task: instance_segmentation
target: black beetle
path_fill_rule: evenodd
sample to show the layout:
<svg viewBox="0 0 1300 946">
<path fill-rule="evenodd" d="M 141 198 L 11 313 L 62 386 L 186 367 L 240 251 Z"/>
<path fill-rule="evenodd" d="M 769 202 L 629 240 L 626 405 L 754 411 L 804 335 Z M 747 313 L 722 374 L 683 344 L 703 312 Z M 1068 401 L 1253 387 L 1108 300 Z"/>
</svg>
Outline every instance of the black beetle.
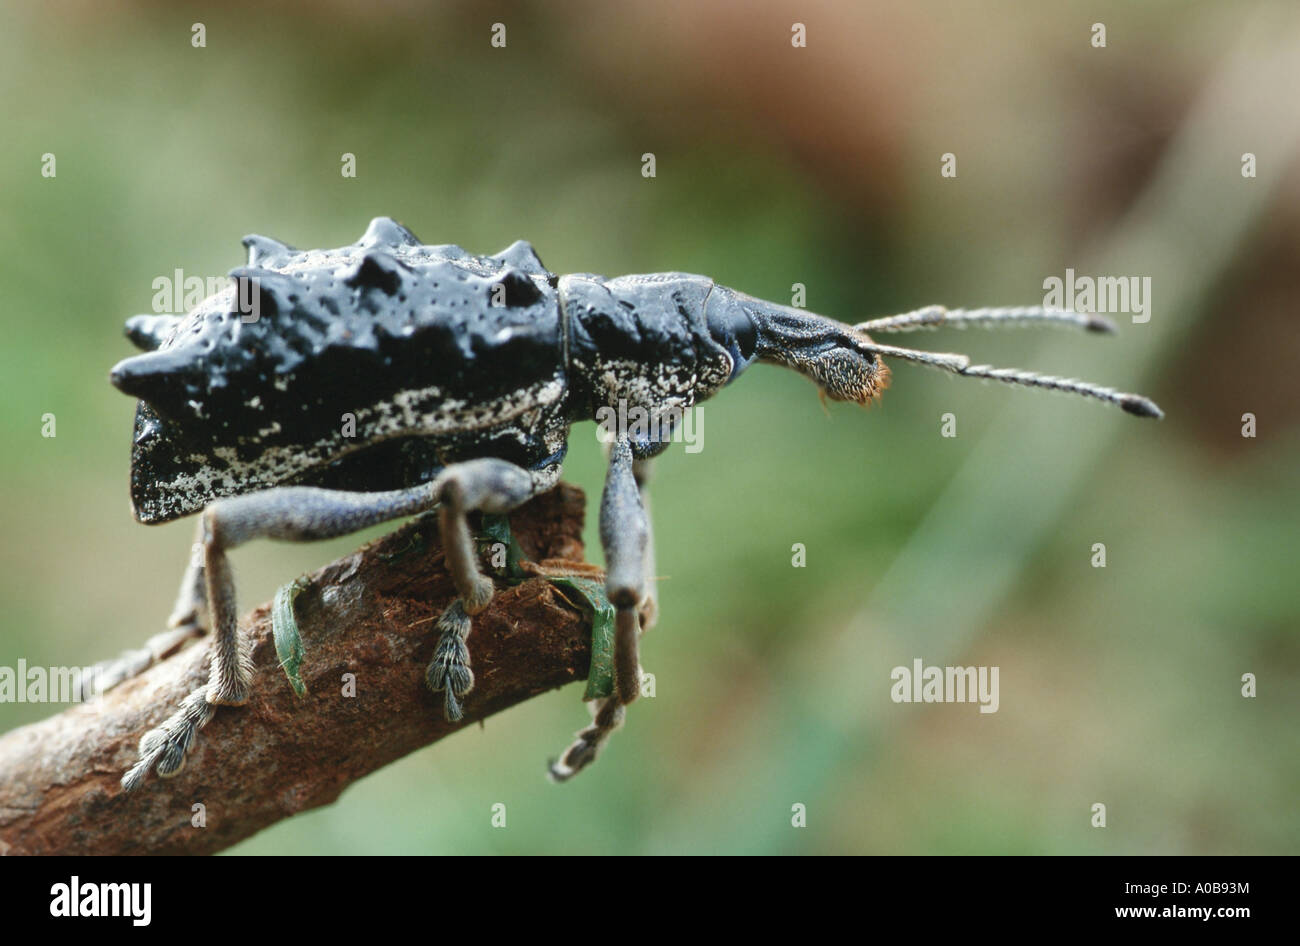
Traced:
<svg viewBox="0 0 1300 946">
<path fill-rule="evenodd" d="M 373 524 L 437 508 L 447 564 L 460 596 L 438 619 L 439 640 L 426 679 L 454 720 L 473 685 L 468 648 L 471 618 L 491 600 L 494 585 L 480 571 L 465 515 L 473 511 L 505 513 L 558 482 L 571 424 L 612 412 L 649 418 L 643 429 L 612 431 L 599 526 L 607 564 L 607 594 L 616 611 L 614 694 L 593 704 L 594 719 L 550 771 L 565 780 L 591 762 L 639 692 L 638 634 L 654 620 L 650 531 L 643 500 L 648 462 L 666 447 L 682 412 L 711 396 L 757 360 L 787 365 L 812 378 L 825 398 L 869 403 L 889 384 L 883 354 L 960 374 L 1071 392 L 1109 401 L 1138 416 L 1162 416 L 1151 400 L 1076 381 L 972 365 L 966 357 L 879 345 L 867 333 L 965 324 L 1068 323 L 1096 331 L 1113 330 L 1103 318 L 1040 308 L 950 311 L 937 307 L 851 326 L 809 312 L 752 298 L 697 275 L 670 273 L 608 278 L 590 274 L 553 275 L 523 240 L 492 256 L 475 256 L 454 245 L 425 246 L 393 219 L 377 217 L 357 243 L 339 249 L 299 251 L 266 237 L 247 236 L 248 265 L 231 272 L 236 284 L 180 316 L 137 316 L 127 322 L 127 335 L 145 352 L 112 368 L 112 384 L 138 399 L 131 467 L 132 510 L 142 523 L 159 523 L 200 511 L 196 549 L 168 628 L 139 650 L 98 666 L 95 684 L 105 689 L 174 651 L 190 638 L 213 630 L 210 681 L 140 743 L 140 759 L 121 781 L 129 791 L 154 768 L 160 776 L 174 775 L 217 704 L 241 705 L 248 700 L 252 671 L 237 635 L 235 592 L 225 551 L 255 537 L 306 541 L 351 533 Z"/>
</svg>

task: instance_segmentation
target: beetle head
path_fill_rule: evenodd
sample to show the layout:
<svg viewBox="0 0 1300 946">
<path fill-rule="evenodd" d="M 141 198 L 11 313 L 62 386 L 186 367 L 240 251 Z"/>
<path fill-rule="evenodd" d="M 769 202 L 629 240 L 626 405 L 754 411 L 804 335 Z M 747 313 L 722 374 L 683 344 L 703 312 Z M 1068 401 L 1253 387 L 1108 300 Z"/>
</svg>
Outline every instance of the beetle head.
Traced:
<svg viewBox="0 0 1300 946">
<path fill-rule="evenodd" d="M 885 333 L 974 325 L 993 327 L 1050 324 L 1068 325 L 1095 333 L 1113 334 L 1115 328 L 1105 317 L 1037 306 L 950 310 L 937 306 L 851 325 L 716 287 L 708 300 L 710 330 L 722 345 L 737 349 L 741 339 L 751 339 L 752 357 L 737 360 L 733 375 L 753 361 L 768 361 L 792 367 L 815 381 L 824 397 L 868 404 L 888 385 L 891 373 L 880 357 L 894 358 L 946 371 L 962 376 L 1080 395 L 1111 403 L 1136 416 L 1158 418 L 1164 415 L 1151 399 L 1087 382 L 1013 369 L 1001 369 L 975 364 L 964 354 L 927 351 L 878 343 L 867 332 Z"/>
</svg>

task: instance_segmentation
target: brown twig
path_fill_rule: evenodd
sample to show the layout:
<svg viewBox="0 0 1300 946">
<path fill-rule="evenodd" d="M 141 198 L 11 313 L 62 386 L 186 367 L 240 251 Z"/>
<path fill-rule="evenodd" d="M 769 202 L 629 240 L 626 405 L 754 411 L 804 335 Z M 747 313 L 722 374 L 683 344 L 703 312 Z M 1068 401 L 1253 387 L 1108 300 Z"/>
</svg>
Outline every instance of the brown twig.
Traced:
<svg viewBox="0 0 1300 946">
<path fill-rule="evenodd" d="M 172 780 L 151 776 L 137 792 L 125 794 L 118 781 L 135 759 L 137 742 L 206 679 L 207 644 L 202 641 L 106 694 L 100 704 L 87 703 L 0 737 L 0 853 L 50 854 L 209 853 L 223 849 L 286 816 L 332 802 L 349 783 L 429 743 L 542 692 L 586 677 L 590 661 L 590 617 L 567 601 L 545 578 L 535 577 L 511 588 L 503 585 L 487 611 L 475 618 L 471 644 L 477 685 L 466 700 L 464 721 L 452 725 L 442 718 L 441 700 L 425 688 L 424 673 L 435 646 L 430 621 L 456 594 L 442 563 L 435 517 L 424 517 L 316 572 L 296 600 L 295 611 L 305 652 L 300 673 L 308 694 L 298 699 L 278 663 L 267 604 L 255 609 L 242 623 L 253 644 L 256 673 L 253 700 L 242 708 L 221 708 L 199 735 L 186 767 Z M 583 493 L 563 484 L 511 515 L 512 532 L 530 559 L 582 560 Z M 356 695 L 344 694 L 350 673 Z"/>
</svg>

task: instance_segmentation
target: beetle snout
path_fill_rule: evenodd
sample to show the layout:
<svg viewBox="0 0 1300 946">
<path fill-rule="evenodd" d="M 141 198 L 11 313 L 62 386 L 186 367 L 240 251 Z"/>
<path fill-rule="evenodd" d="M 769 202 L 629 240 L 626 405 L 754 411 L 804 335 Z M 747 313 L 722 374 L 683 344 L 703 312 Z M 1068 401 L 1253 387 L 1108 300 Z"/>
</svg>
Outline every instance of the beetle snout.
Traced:
<svg viewBox="0 0 1300 946">
<path fill-rule="evenodd" d="M 798 371 L 816 383 L 824 396 L 836 401 L 851 401 L 865 405 L 879 396 L 889 383 L 889 371 L 876 354 L 868 349 L 869 338 L 830 318 L 744 296 L 744 304 L 757 329 L 757 356 L 759 360 L 785 365 Z"/>
<path fill-rule="evenodd" d="M 864 405 L 877 398 L 888 385 L 890 377 L 889 370 L 875 354 L 863 352 L 848 346 L 837 346 L 797 360 L 791 365 L 811 378 L 830 400 L 853 401 Z"/>
</svg>

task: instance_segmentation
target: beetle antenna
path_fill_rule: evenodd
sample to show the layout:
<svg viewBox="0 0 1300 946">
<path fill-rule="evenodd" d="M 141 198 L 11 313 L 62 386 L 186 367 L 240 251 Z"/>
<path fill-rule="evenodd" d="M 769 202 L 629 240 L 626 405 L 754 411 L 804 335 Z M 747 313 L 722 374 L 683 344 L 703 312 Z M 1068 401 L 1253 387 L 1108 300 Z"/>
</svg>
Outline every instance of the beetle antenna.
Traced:
<svg viewBox="0 0 1300 946">
<path fill-rule="evenodd" d="M 960 354 L 930 352 L 879 344 L 873 341 L 862 344 L 863 348 L 887 358 L 895 358 L 945 370 L 964 377 L 975 377 L 1009 384 L 1046 389 L 1090 397 L 1120 406 L 1125 411 L 1138 416 L 1160 418 L 1164 416 L 1162 410 L 1150 399 L 1088 382 L 1014 369 L 1000 369 L 987 365 L 971 365 L 969 357 Z"/>
<path fill-rule="evenodd" d="M 942 306 L 933 305 L 905 314 L 879 318 L 854 325 L 859 331 L 893 333 L 937 328 L 947 325 L 962 328 L 973 325 L 990 328 L 1054 323 L 1074 326 L 1092 332 L 1114 334 L 1117 329 L 1111 320 L 1098 315 L 1075 312 L 1071 310 L 1034 306 L 967 309 L 948 309 Z"/>
<path fill-rule="evenodd" d="M 863 343 L 862 347 L 884 357 L 892 357 L 946 370 L 959 374 L 970 365 L 970 358 L 964 354 L 931 352 L 885 345 L 871 341 Z"/>
<path fill-rule="evenodd" d="M 1010 384 L 1041 388 L 1095 398 L 1118 406 L 1127 412 L 1142 417 L 1163 418 L 1163 412 L 1154 402 L 1145 397 L 1082 381 L 1041 374 L 1017 369 L 1000 369 L 987 365 L 966 367 L 958 372 L 962 376 L 988 379 Z"/>
</svg>

